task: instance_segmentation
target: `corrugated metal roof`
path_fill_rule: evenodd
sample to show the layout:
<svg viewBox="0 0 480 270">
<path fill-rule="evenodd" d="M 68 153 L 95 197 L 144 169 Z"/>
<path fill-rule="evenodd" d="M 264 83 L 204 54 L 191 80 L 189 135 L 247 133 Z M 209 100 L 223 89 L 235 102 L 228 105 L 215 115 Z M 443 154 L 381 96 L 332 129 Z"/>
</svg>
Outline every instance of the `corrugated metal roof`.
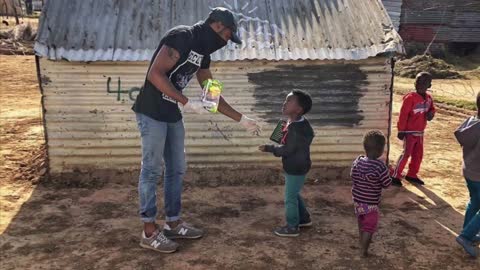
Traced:
<svg viewBox="0 0 480 270">
<path fill-rule="evenodd" d="M 401 13 L 402 0 L 382 0 L 382 2 L 390 17 L 394 26 L 395 30 L 397 31 L 399 30 Z"/>
<path fill-rule="evenodd" d="M 360 61 L 286 61 L 279 62 L 254 60 L 250 62 L 214 62 L 211 67 L 215 77 L 225 83 L 224 96 L 235 108 L 247 115 L 267 123 L 260 137 L 250 135 L 241 126 L 220 114 L 197 115 L 185 114 L 187 158 L 190 168 L 210 167 L 233 168 L 245 167 L 254 168 L 278 168 L 282 162 L 270 155 L 257 154 L 257 146 L 269 142 L 268 138 L 281 115 L 281 108 L 285 95 L 294 88 L 307 89 L 312 96 L 315 105 L 307 117 L 317 133 L 312 146 L 313 165 L 320 168 L 335 167 L 348 168 L 355 157 L 363 151 L 361 142 L 364 133 L 371 129 L 381 129 L 387 134 L 389 121 L 391 67 L 383 56 Z M 128 90 L 133 98 L 138 94 L 135 89 L 143 84 L 148 62 L 102 62 L 84 63 L 60 61 L 54 62 L 42 58 L 40 64 L 44 94 L 45 116 L 48 148 L 51 173 L 56 174 L 75 171 L 120 170 L 137 170 L 140 165 L 140 140 L 134 113 L 130 110 L 132 102 Z M 185 93 L 192 98 L 198 95 L 201 91 L 197 83 L 191 83 Z M 111 79 L 108 89 L 106 83 Z"/>
<path fill-rule="evenodd" d="M 212 7 L 221 6 L 230 8 L 238 17 L 240 34 L 244 42 L 241 46 L 230 43 L 226 47 L 212 55 L 212 60 L 227 60 L 259 59 L 278 60 L 307 59 L 363 59 L 386 52 L 403 52 L 400 37 L 394 29 L 390 19 L 379 0 L 257 0 L 242 1 L 232 0 L 135 0 L 130 1 L 110 0 L 73 0 L 65 1 L 53 0 L 48 2 L 41 17 L 35 50 L 38 55 L 55 60 L 66 59 L 72 61 L 136 61 L 149 60 L 164 33 L 175 25 L 191 25 L 205 18 Z"/>
</svg>

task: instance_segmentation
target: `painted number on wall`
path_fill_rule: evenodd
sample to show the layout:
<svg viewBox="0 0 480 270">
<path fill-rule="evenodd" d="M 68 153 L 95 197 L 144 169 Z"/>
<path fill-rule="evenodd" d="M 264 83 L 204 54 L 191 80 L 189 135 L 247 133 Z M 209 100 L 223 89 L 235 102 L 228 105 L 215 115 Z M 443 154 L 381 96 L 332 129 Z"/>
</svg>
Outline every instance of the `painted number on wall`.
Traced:
<svg viewBox="0 0 480 270">
<path fill-rule="evenodd" d="M 137 87 L 133 87 L 128 90 L 122 90 L 121 87 L 121 80 L 119 76 L 118 78 L 117 85 L 117 89 L 115 90 L 111 90 L 110 85 L 112 79 L 110 78 L 112 77 L 108 77 L 107 80 L 107 93 L 114 94 L 118 95 L 117 96 L 117 101 L 123 101 L 122 96 L 122 94 L 128 94 L 129 99 L 133 101 L 135 101 L 137 96 L 141 89 L 142 88 Z"/>
</svg>

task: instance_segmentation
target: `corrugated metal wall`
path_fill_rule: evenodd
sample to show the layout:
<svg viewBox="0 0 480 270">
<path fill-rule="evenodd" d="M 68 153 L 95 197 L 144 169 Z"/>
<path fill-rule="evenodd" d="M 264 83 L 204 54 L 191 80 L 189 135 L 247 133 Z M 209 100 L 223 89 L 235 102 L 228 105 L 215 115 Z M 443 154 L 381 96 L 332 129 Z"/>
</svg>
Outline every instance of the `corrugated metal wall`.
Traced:
<svg viewBox="0 0 480 270">
<path fill-rule="evenodd" d="M 257 146 L 266 142 L 280 116 L 281 105 L 285 95 L 293 88 L 309 90 L 314 100 L 314 108 L 308 117 L 314 126 L 316 135 L 312 149 L 312 158 L 316 167 L 348 167 L 356 155 L 362 152 L 362 137 L 366 130 L 377 128 L 387 133 L 389 117 L 390 66 L 384 57 L 359 61 L 284 61 L 278 62 L 260 61 L 216 62 L 211 68 L 214 77 L 225 82 L 225 97 L 235 108 L 248 115 L 268 123 L 261 137 L 254 137 L 245 132 L 239 125 L 221 115 L 186 115 L 185 120 L 187 130 L 186 147 L 190 167 L 220 167 L 224 168 L 247 167 L 257 168 L 280 167 L 280 160 L 269 155 L 258 153 Z M 66 172 L 96 170 L 138 170 L 140 163 L 140 142 L 134 115 L 130 108 L 140 86 L 143 82 L 148 62 L 107 62 L 81 63 L 61 61 L 53 62 L 42 58 L 39 63 L 43 90 L 50 170 L 51 175 Z M 200 88 L 192 81 L 186 93 L 191 97 L 200 94 Z"/>
<path fill-rule="evenodd" d="M 442 43 L 451 42 L 480 42 L 480 1 L 460 0 L 453 1 L 449 0 L 439 0 L 435 1 L 425 0 L 403 0 L 400 33 L 404 41 L 430 42 L 431 41 Z"/>
<path fill-rule="evenodd" d="M 3 0 L 1 1 L 0 2 L 0 15 L 3 16 L 13 16 L 16 14 L 15 13 L 19 16 L 23 15 L 22 4 L 21 0 Z"/>
</svg>

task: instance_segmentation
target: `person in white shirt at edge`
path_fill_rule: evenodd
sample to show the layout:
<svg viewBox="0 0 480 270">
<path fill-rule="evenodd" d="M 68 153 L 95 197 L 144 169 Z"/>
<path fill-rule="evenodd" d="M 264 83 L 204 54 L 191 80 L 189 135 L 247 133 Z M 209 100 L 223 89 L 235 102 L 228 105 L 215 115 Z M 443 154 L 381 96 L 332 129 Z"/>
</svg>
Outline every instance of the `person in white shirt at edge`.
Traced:
<svg viewBox="0 0 480 270">
<path fill-rule="evenodd" d="M 189 99 L 182 92 L 195 74 L 200 84 L 213 77 L 210 71 L 210 54 L 225 46 L 229 40 L 238 44 L 242 44 L 237 34 L 237 22 L 230 10 L 223 8 L 213 8 L 207 19 L 192 26 L 178 26 L 168 31 L 162 39 L 152 58 L 143 87 L 132 108 L 136 115 L 138 127 L 141 134 L 142 160 L 138 189 L 140 202 L 140 216 L 144 226 L 140 243 L 142 247 L 165 253 L 170 253 L 178 250 L 178 244 L 171 239 L 184 238 L 195 239 L 203 236 L 203 231 L 183 221 L 180 216 L 181 204 L 182 183 L 186 168 L 184 145 L 185 133 L 181 112 L 178 105 L 183 106 L 183 111 L 192 112 L 200 114 L 209 113 L 206 109 L 209 105 L 199 99 Z M 218 105 L 218 111 L 237 122 L 250 132 L 257 134 L 261 131 L 257 122 L 240 113 L 230 106 L 222 96 Z M 164 204 L 166 220 L 162 231 L 156 222 L 157 210 L 156 199 L 156 192 L 158 180 L 162 172 L 162 161 L 165 161 L 164 186 Z"/>
</svg>

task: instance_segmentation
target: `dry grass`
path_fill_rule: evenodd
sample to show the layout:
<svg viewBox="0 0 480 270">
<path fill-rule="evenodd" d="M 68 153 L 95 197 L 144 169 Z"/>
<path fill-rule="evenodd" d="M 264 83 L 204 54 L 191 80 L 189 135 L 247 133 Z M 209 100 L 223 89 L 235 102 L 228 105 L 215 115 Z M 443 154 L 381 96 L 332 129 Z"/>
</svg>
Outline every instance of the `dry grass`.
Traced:
<svg viewBox="0 0 480 270">
<path fill-rule="evenodd" d="M 433 95 L 435 102 L 442 103 L 460 108 L 470 110 L 476 110 L 476 106 L 475 102 L 478 91 L 480 91 L 480 78 L 470 75 L 466 72 L 462 72 L 468 78 L 463 80 L 453 79 L 434 79 L 432 83 L 431 94 Z M 395 93 L 402 95 L 414 90 L 414 79 L 395 77 L 394 88 Z"/>
<path fill-rule="evenodd" d="M 418 73 L 426 71 L 430 73 L 434 79 L 452 79 L 461 78 L 462 76 L 453 66 L 448 64 L 443 60 L 434 58 L 428 55 L 418 55 L 411 58 L 398 61 L 395 66 L 395 74 L 398 76 L 408 78 L 414 78 Z"/>
</svg>

